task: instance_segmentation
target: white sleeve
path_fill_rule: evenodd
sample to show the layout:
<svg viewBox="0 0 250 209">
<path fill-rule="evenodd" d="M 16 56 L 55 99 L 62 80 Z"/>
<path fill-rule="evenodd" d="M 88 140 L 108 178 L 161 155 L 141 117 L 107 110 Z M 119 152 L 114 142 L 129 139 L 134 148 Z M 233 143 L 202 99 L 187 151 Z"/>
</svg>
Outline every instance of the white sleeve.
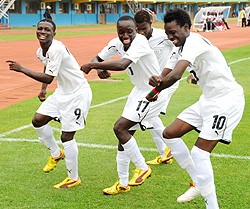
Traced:
<svg viewBox="0 0 250 209">
<path fill-rule="evenodd" d="M 178 61 L 180 56 L 182 55 L 179 54 L 179 50 L 180 48 L 178 47 L 174 47 L 174 49 L 173 49 L 170 57 L 167 62 L 165 66 L 165 68 L 172 69 L 174 69 L 175 66 Z"/>
<path fill-rule="evenodd" d="M 192 64 L 193 65 L 196 58 L 197 57 L 202 54 L 206 52 L 211 48 L 209 47 L 214 47 L 210 41 L 203 37 L 199 35 L 198 36 L 194 36 L 190 37 L 187 38 L 182 51 L 182 56 L 178 59 L 181 60 L 186 60 Z"/>
<path fill-rule="evenodd" d="M 46 69 L 45 73 L 52 76 L 57 76 L 61 65 L 62 59 L 63 61 L 64 51 L 63 51 L 64 49 L 66 53 L 66 48 L 63 47 L 63 44 L 62 46 L 55 48 L 55 47 L 47 53 L 49 57 L 46 65 Z"/>
<path fill-rule="evenodd" d="M 114 39 L 113 39 L 109 42 L 107 46 L 106 46 L 101 50 L 102 51 L 98 53 L 98 56 L 103 60 L 111 60 L 112 58 L 118 54 L 117 45 L 117 41 L 120 41 L 116 38 Z"/>
</svg>

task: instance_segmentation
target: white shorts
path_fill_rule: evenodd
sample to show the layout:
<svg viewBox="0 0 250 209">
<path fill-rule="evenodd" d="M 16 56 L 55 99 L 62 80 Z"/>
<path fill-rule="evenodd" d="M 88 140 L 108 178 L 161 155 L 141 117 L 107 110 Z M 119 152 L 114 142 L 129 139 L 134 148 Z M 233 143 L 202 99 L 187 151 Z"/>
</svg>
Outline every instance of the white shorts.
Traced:
<svg viewBox="0 0 250 209">
<path fill-rule="evenodd" d="M 197 128 L 198 131 L 200 131 L 199 137 L 208 140 L 219 140 L 225 144 L 229 144 L 232 140 L 232 133 L 234 129 L 240 121 L 243 114 L 245 103 L 244 95 L 242 90 L 242 94 L 235 95 L 233 94 L 228 94 L 220 98 L 215 101 L 207 100 L 202 94 L 201 96 L 198 102 L 197 102 L 183 111 L 178 117 L 180 119 Z"/>
<path fill-rule="evenodd" d="M 84 87 L 71 94 L 60 94 L 57 90 L 43 102 L 37 111 L 37 113 L 51 117 L 55 120 L 61 122 L 62 126 L 61 130 L 67 132 L 71 132 L 79 130 L 84 128 L 85 126 L 87 116 L 91 102 L 92 98 L 92 92 L 90 87 Z"/>
<path fill-rule="evenodd" d="M 129 120 L 137 123 L 136 125 L 130 128 L 130 130 L 135 130 L 139 129 L 144 130 L 153 128 L 153 123 L 157 116 L 158 117 L 162 109 L 168 98 L 168 93 L 167 91 L 163 91 L 158 95 L 158 99 L 154 102 L 150 102 L 145 98 L 149 92 L 149 90 L 143 90 L 136 87 L 134 87 L 129 95 L 129 96 L 123 111 L 122 116 L 123 117 Z"/>
<path fill-rule="evenodd" d="M 179 82 L 178 80 L 175 84 L 168 88 L 163 90 L 164 91 L 168 91 L 168 100 L 167 98 L 166 102 L 161 111 L 161 114 L 165 115 L 166 113 L 167 108 L 169 103 L 172 96 L 179 86 Z"/>
</svg>

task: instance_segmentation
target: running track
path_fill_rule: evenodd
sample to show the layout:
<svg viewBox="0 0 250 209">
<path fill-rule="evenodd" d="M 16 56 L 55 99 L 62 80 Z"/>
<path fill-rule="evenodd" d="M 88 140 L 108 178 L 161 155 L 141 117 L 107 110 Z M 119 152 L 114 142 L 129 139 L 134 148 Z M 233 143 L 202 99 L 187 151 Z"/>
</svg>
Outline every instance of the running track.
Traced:
<svg viewBox="0 0 250 209">
<path fill-rule="evenodd" d="M 43 68 L 42 64 L 38 60 L 36 56 L 36 51 L 39 46 L 38 40 L 25 40 L 23 41 L 10 41 L 0 42 L 0 94 L 0 109 L 38 95 L 41 87 L 40 83 L 19 73 L 9 71 L 8 66 L 5 62 L 6 60 L 11 59 L 19 62 L 24 66 L 30 69 L 41 72 Z M 116 34 L 107 34 L 103 35 L 95 35 L 75 37 L 71 37 L 57 38 L 64 43 L 75 57 L 80 65 L 91 60 L 112 38 L 116 37 Z M 230 24 L 231 30 L 220 32 L 221 31 L 207 33 L 201 32 L 200 34 L 207 38 L 221 50 L 233 48 L 246 45 L 250 43 L 250 27 L 245 28 L 237 27 L 235 22 Z M 97 78 L 95 70 L 85 77 L 90 81 Z M 48 91 L 53 91 L 56 87 L 56 83 L 55 81 L 48 87 Z M 0 32 L 0 34 L 12 34 L 17 32 L 11 31 L 7 32 Z M 30 33 L 30 31 L 26 31 L 25 33 Z M 106 27 L 109 29 L 113 27 Z M 83 30 L 82 28 L 77 30 Z M 60 31 L 66 31 L 65 29 Z"/>
</svg>

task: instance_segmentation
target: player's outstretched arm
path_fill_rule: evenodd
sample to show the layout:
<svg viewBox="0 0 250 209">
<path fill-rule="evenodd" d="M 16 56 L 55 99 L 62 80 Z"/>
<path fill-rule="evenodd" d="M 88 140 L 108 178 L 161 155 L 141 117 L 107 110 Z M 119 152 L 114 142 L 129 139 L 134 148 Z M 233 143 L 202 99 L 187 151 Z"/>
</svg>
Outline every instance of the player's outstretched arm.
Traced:
<svg viewBox="0 0 250 209">
<path fill-rule="evenodd" d="M 53 81 L 54 77 L 46 74 L 44 73 L 36 72 L 23 67 L 24 66 L 21 66 L 18 62 L 10 60 L 5 61 L 8 63 L 9 63 L 9 69 L 13 71 L 20 72 L 40 82 L 44 83 L 49 84 Z"/>
<path fill-rule="evenodd" d="M 118 61 L 118 60 L 106 62 L 94 62 L 86 63 L 81 66 L 81 70 L 87 74 L 93 69 L 100 69 L 107 70 L 118 71 L 122 71 L 126 69 L 132 62 L 131 60 L 125 58 L 123 59 Z"/>
<path fill-rule="evenodd" d="M 46 89 L 48 84 L 43 83 L 42 86 L 42 88 L 38 96 L 39 100 L 42 102 L 46 100 L 46 96 L 47 92 Z"/>
<path fill-rule="evenodd" d="M 46 97 L 47 91 L 46 91 L 48 84 L 44 83 L 42 83 L 42 87 L 40 92 L 38 96 L 39 100 L 42 102 L 46 100 Z M 46 66 L 44 66 L 44 74 L 46 70 Z"/>
<path fill-rule="evenodd" d="M 97 70 L 97 74 L 100 79 L 106 79 L 110 77 L 111 77 L 111 73 L 106 70 L 98 69 Z M 93 58 L 91 62 L 102 62 L 105 60 L 101 59 L 97 54 L 97 56 Z"/>
</svg>

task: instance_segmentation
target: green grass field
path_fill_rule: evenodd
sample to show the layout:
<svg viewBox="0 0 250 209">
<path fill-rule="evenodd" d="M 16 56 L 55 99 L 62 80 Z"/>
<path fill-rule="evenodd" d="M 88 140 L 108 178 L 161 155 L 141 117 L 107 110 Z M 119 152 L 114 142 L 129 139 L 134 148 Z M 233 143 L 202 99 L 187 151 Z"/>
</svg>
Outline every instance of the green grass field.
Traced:
<svg viewBox="0 0 250 209">
<path fill-rule="evenodd" d="M 46 174 L 41 170 L 47 162 L 48 152 L 38 140 L 38 136 L 31 126 L 31 120 L 40 103 L 37 97 L 19 103 L 0 110 L 0 118 L 1 122 L 0 131 L 0 169 L 0 208 L 107 208 L 138 208 L 142 209 L 161 208 L 168 209 L 191 208 L 205 208 L 203 197 L 198 197 L 189 204 L 180 204 L 176 202 L 177 197 L 188 189 L 190 179 L 187 173 L 174 161 L 172 165 L 164 165 L 152 166 L 152 175 L 143 185 L 132 188 L 130 193 L 126 193 L 113 196 L 106 196 L 101 193 L 103 189 L 113 185 L 118 178 L 116 168 L 116 147 L 118 142 L 113 132 L 113 125 L 120 116 L 126 101 L 124 97 L 128 95 L 133 87 L 126 73 L 113 75 L 112 79 L 122 80 L 118 82 L 90 82 L 93 94 L 93 99 L 85 129 L 77 132 L 76 140 L 79 144 L 79 173 L 83 185 L 73 188 L 58 190 L 51 187 L 67 177 L 65 161 L 60 162 L 52 172 Z M 246 102 L 246 107 L 242 120 L 235 130 L 233 136 L 233 141 L 230 145 L 218 144 L 213 153 L 211 160 L 213 164 L 218 200 L 221 209 L 244 209 L 249 208 L 250 198 L 250 135 L 249 131 L 250 117 L 249 107 L 250 103 L 250 86 L 249 79 L 250 75 L 249 64 L 250 45 L 223 51 L 236 79 L 244 87 Z M 170 101 L 166 116 L 160 116 L 166 126 L 170 124 L 182 110 L 197 101 L 201 93 L 199 86 L 188 84 L 184 79 Z M 149 131 L 137 131 L 135 138 L 146 160 L 150 160 L 156 157 L 158 153 Z M 187 146 L 191 149 L 198 135 L 195 131 L 183 136 Z M 51 121 L 56 140 L 60 141 L 60 124 Z M 130 168 L 130 177 L 135 166 L 131 163 Z M 120 98 L 118 101 L 111 101 Z"/>
</svg>

